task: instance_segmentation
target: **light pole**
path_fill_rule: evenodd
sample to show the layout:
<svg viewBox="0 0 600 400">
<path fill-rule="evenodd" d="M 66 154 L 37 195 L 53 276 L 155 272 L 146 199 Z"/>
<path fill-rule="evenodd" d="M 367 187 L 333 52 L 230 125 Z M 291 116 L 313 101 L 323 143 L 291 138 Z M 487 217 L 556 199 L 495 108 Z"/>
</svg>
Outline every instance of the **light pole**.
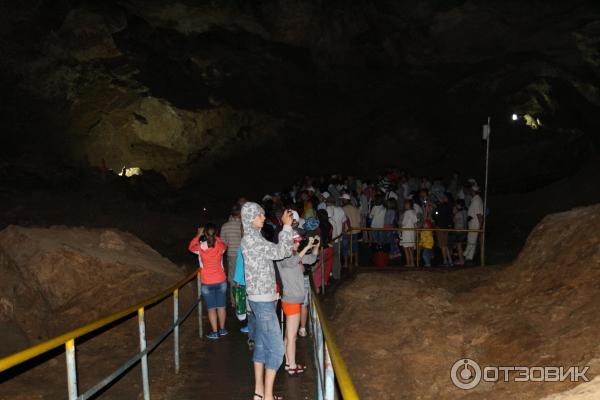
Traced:
<svg viewBox="0 0 600 400">
<path fill-rule="evenodd" d="M 483 213 L 483 218 L 481 250 L 481 266 L 485 265 L 485 246 L 486 224 L 487 206 L 488 184 L 489 160 L 490 143 L 491 123 L 491 117 L 488 116 L 487 123 L 486 125 L 483 125 L 483 134 L 482 136 L 486 143 L 485 175 L 484 190 Z"/>
</svg>

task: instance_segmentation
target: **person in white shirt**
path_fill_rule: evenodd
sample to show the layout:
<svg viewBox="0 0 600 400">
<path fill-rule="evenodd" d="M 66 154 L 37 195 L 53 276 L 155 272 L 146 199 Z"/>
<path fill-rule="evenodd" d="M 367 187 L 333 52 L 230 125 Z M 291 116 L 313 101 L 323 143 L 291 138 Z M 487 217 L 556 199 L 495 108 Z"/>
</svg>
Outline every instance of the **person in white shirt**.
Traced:
<svg viewBox="0 0 600 400">
<path fill-rule="evenodd" d="M 320 202 L 317 207 L 317 210 L 324 209 L 328 208 L 326 202 L 329 197 L 330 197 L 330 193 L 325 191 L 319 195 L 319 198 Z"/>
<path fill-rule="evenodd" d="M 350 246 L 350 235 L 344 235 L 342 241 L 341 252 L 344 259 L 344 268 L 349 268 L 349 271 L 352 275 L 358 266 L 358 257 L 360 230 L 354 230 L 351 232 L 352 238 L 352 246 Z M 346 217 L 346 229 L 361 227 L 360 226 L 361 221 L 359 209 L 350 203 L 352 200 L 350 194 L 342 194 L 341 198 L 342 204 L 342 209 L 344 210 Z M 352 253 L 353 265 L 349 265 L 349 255 Z"/>
<path fill-rule="evenodd" d="M 360 187 L 359 192 L 359 199 L 360 221 L 360 228 L 366 228 L 370 210 L 370 202 L 364 189 L 366 189 L 366 183 L 364 187 Z M 367 241 L 369 237 L 368 231 L 363 231 L 362 236 L 363 240 Z"/>
<path fill-rule="evenodd" d="M 403 247 L 406 261 L 406 266 L 411 267 L 415 267 L 414 250 L 416 246 L 416 231 L 405 231 L 403 230 L 400 244 Z M 418 218 L 413 206 L 413 201 L 409 199 L 404 202 L 404 213 L 402 219 L 402 228 L 407 228 L 412 229 L 417 227 Z"/>
<path fill-rule="evenodd" d="M 417 227 L 421 226 L 425 218 L 425 210 L 410 197 L 409 199 L 411 200 L 412 206 L 413 211 L 414 211 L 417 218 Z"/>
<path fill-rule="evenodd" d="M 326 210 L 329 217 L 330 222 L 333 227 L 333 237 L 334 239 L 343 232 L 344 223 L 346 222 L 346 215 L 343 209 L 336 205 L 336 201 L 332 195 L 327 200 L 327 206 Z M 332 269 L 332 278 L 339 280 L 341 277 L 341 246 L 342 240 L 339 238 L 333 241 L 334 259 Z"/>
<path fill-rule="evenodd" d="M 385 222 L 385 217 L 386 209 L 383 203 L 383 197 L 380 195 L 376 195 L 374 199 L 374 204 L 375 204 L 371 210 L 370 215 L 371 223 L 370 228 L 384 228 Z M 385 236 L 383 231 L 372 231 L 372 237 L 376 244 L 383 244 Z"/>
<path fill-rule="evenodd" d="M 483 214 L 484 216 L 483 202 L 479 194 L 480 190 L 477 185 L 472 185 L 471 190 L 473 196 L 467 212 L 468 225 L 468 229 L 480 229 L 483 224 Z M 472 263 L 476 250 L 479 233 L 477 232 L 469 232 L 467 236 L 467 246 L 464 255 L 467 263 Z"/>
</svg>

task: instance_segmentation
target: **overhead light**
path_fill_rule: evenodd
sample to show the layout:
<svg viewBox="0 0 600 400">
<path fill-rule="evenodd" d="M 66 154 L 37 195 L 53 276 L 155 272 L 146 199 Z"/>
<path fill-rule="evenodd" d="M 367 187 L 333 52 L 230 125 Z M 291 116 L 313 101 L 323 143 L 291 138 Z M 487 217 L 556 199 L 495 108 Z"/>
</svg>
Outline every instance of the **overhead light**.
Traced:
<svg viewBox="0 0 600 400">
<path fill-rule="evenodd" d="M 518 115 L 513 113 L 512 115 L 512 119 L 513 121 L 517 121 L 518 119 Z"/>
</svg>

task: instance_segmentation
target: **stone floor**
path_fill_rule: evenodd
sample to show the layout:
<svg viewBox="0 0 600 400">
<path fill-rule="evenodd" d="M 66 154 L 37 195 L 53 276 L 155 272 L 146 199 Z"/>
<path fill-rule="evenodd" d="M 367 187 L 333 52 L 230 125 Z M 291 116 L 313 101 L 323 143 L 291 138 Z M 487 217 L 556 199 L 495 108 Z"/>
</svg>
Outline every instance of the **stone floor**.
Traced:
<svg viewBox="0 0 600 400">
<path fill-rule="evenodd" d="M 193 317 L 184 324 L 182 331 L 181 352 L 181 371 L 173 385 L 158 397 L 163 399 L 192 400 L 208 398 L 214 399 L 251 400 L 254 389 L 254 381 L 251 357 L 252 353 L 248 348 L 246 341 L 246 335 L 239 332 L 240 323 L 234 318 L 230 318 L 226 324 L 231 334 L 216 341 L 205 339 L 199 340 L 197 334 L 197 321 Z M 315 398 L 315 374 L 312 350 L 312 341 L 310 337 L 298 338 L 297 358 L 298 362 L 305 364 L 309 367 L 304 374 L 297 376 L 289 376 L 284 372 L 283 367 L 278 372 L 275 384 L 275 394 L 283 396 L 285 400 L 305 400 Z M 207 325 L 205 320 L 205 330 Z"/>
</svg>

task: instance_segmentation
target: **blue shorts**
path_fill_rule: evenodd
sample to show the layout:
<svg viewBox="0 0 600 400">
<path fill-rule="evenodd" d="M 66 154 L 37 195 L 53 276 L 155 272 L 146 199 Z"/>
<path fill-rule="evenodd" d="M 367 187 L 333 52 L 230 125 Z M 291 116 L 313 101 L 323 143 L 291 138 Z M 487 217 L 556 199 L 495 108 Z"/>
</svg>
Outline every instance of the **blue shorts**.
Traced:
<svg viewBox="0 0 600 400">
<path fill-rule="evenodd" d="M 201 284 L 201 291 L 202 297 L 206 305 L 207 309 L 224 308 L 226 305 L 227 281 L 222 282 L 214 284 Z"/>
<path fill-rule="evenodd" d="M 348 256 L 349 244 L 350 240 L 349 239 L 349 235 L 344 235 L 342 239 L 341 252 L 342 256 Z M 361 235 L 360 233 L 354 233 L 356 234 L 352 234 L 352 254 L 357 254 L 359 250 L 359 239 Z"/>
<path fill-rule="evenodd" d="M 280 367 L 282 363 L 284 355 L 284 345 L 278 318 L 276 312 L 276 302 L 257 302 L 249 301 L 252 310 L 255 316 L 255 329 L 253 334 L 255 343 L 253 358 L 253 362 L 265 364 L 265 368 L 277 371 Z"/>
</svg>

